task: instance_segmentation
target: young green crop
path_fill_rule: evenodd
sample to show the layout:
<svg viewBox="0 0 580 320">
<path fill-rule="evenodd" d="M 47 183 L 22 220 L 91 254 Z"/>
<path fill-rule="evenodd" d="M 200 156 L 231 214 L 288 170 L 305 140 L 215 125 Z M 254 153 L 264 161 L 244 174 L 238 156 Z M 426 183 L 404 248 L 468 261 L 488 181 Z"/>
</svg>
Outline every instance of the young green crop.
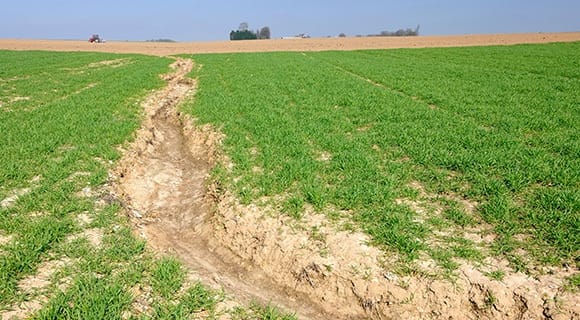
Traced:
<svg viewBox="0 0 580 320">
<path fill-rule="evenodd" d="M 483 253 L 495 252 L 504 255 L 517 264 L 519 248 L 526 250 L 542 263 L 573 263 L 580 251 L 580 176 L 580 115 L 578 107 L 580 84 L 578 69 L 580 43 L 556 44 L 495 47 L 340 52 L 197 55 L 193 58 L 204 67 L 194 75 L 199 78 L 199 90 L 188 110 L 203 122 L 214 123 L 225 135 L 224 148 L 234 164 L 233 169 L 216 168 L 216 177 L 235 190 L 243 201 L 250 202 L 265 196 L 282 195 L 286 200 L 279 207 L 292 216 L 300 218 L 305 202 L 330 215 L 336 210 L 352 213 L 352 218 L 380 244 L 395 248 L 405 257 L 413 259 L 426 251 L 446 269 L 455 267 L 454 258 L 481 259 Z M 494 232 L 498 237 L 490 246 L 467 243 L 454 250 L 451 244 L 464 230 L 476 233 Z M 408 205 L 409 201 L 442 208 L 422 218 Z M 430 247 L 435 234 L 449 233 L 440 240 L 448 245 Z M 465 201 L 477 204 L 473 212 L 459 205 Z"/>
<path fill-rule="evenodd" d="M 74 218 L 81 212 L 94 212 L 94 200 L 76 195 L 84 188 L 97 188 L 107 180 L 108 160 L 115 160 L 119 155 L 115 147 L 126 141 L 139 124 L 139 101 L 148 91 L 163 84 L 157 75 L 167 70 L 168 60 L 141 56 L 122 56 L 107 54 L 72 54 L 40 52 L 20 52 L 0 51 L 0 146 L 0 200 L 13 198 L 12 203 L 5 203 L 0 210 L 0 230 L 13 238 L 3 247 L 4 254 L 0 255 L 0 307 L 17 300 L 17 281 L 35 272 L 37 265 L 48 257 L 49 253 L 78 228 Z M 109 61 L 118 61 L 116 66 L 108 65 Z"/>
<path fill-rule="evenodd" d="M 118 319 L 125 316 L 160 318 L 185 319 L 202 312 L 212 311 L 223 294 L 214 292 L 199 284 L 188 287 L 184 283 L 186 269 L 173 258 L 156 259 L 145 248 L 145 242 L 135 237 L 126 218 L 119 213 L 120 205 L 101 194 L 109 172 L 120 155 L 117 148 L 131 139 L 141 120 L 141 102 L 150 91 L 164 85 L 159 75 L 168 72 L 172 59 L 142 56 L 93 53 L 15 52 L 0 50 L 0 316 L 30 300 L 42 303 L 43 308 L 35 314 L 25 315 L 42 319 Z M 140 288 L 151 288 L 151 311 L 147 314 L 136 314 L 133 305 L 138 297 L 133 294 Z M 29 289 L 22 285 L 39 276 L 38 284 Z M 47 279 L 41 278 L 43 273 L 53 274 Z"/>
</svg>

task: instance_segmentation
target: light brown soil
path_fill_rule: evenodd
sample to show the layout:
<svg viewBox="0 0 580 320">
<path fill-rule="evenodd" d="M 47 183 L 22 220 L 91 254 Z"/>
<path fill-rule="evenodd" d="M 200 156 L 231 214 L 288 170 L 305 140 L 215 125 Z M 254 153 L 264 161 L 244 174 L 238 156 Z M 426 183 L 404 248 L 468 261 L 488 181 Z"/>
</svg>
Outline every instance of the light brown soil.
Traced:
<svg viewBox="0 0 580 320">
<path fill-rule="evenodd" d="M 288 39 L 280 39 L 253 41 L 186 42 L 180 43 L 126 42 L 113 41 L 100 44 L 93 44 L 83 41 L 31 40 L 0 39 L 0 49 L 17 50 L 81 51 L 125 53 L 138 53 L 163 56 L 167 55 L 205 53 L 244 52 L 289 51 L 316 51 L 339 50 L 375 49 L 470 46 L 495 45 L 505 45 L 525 43 L 540 43 L 580 41 L 580 32 L 570 32 L 568 33 L 540 33 L 518 34 L 470 35 L 444 36 L 392 37 L 334 38 Z"/>
<path fill-rule="evenodd" d="M 46 288 L 51 285 L 51 279 L 56 272 L 73 263 L 70 259 L 64 259 L 60 260 L 52 260 L 46 261 L 40 264 L 37 269 L 37 273 L 24 278 L 18 282 L 18 286 L 20 293 L 33 298 L 13 305 L 6 310 L 0 310 L 0 319 L 4 320 L 25 319 L 29 319 L 36 312 L 42 309 L 42 306 L 47 303 L 49 299 L 46 295 Z"/>
<path fill-rule="evenodd" d="M 209 170 L 216 161 L 228 161 L 217 153 L 221 136 L 209 127 L 196 127 L 194 122 L 178 113 L 177 105 L 195 90 L 195 82 L 184 78 L 194 64 L 191 60 L 179 59 L 173 66 L 175 72 L 164 77 L 168 82 L 168 87 L 152 94 L 144 103 L 145 119 L 135 142 L 125 154 L 116 173 L 118 197 L 122 198 L 139 232 L 155 250 L 176 255 L 206 284 L 223 288 L 241 302 L 256 300 L 266 303 L 271 302 L 295 313 L 302 319 L 542 319 L 572 319 L 580 317 L 580 295 L 562 290 L 565 279 L 576 270 L 557 270 L 550 275 L 533 278 L 520 273 L 507 273 L 502 281 L 491 280 L 480 269 L 466 263 L 462 264 L 454 281 L 428 276 L 399 276 L 390 271 L 392 256 L 368 245 L 370 239 L 362 233 L 341 231 L 324 217 L 311 212 L 300 222 L 279 215 L 274 208 L 240 204 L 232 195 L 215 185 L 206 185 Z M 488 259 L 487 264 L 493 266 L 505 265 L 505 261 Z"/>
<path fill-rule="evenodd" d="M 248 303 L 255 300 L 265 303 L 271 302 L 291 310 L 297 309 L 300 314 L 309 318 L 323 319 L 321 309 L 304 295 L 282 287 L 271 280 L 262 272 L 249 272 L 244 267 L 248 262 L 221 244 L 222 240 L 212 233 L 216 222 L 213 216 L 212 201 L 207 197 L 205 184 L 211 165 L 210 149 L 215 143 L 216 136 L 208 132 L 195 131 L 190 121 L 179 117 L 175 106 L 192 92 L 195 82 L 184 78 L 194 65 L 191 60 L 179 59 L 173 66 L 175 73 L 163 77 L 170 83 L 166 88 L 150 96 L 144 104 L 146 115 L 143 127 L 139 130 L 137 140 L 121 162 L 117 173 L 118 181 L 118 194 L 124 201 L 134 219 L 138 231 L 155 250 L 177 255 L 204 283 L 225 289 L 239 299 Z"/>
</svg>

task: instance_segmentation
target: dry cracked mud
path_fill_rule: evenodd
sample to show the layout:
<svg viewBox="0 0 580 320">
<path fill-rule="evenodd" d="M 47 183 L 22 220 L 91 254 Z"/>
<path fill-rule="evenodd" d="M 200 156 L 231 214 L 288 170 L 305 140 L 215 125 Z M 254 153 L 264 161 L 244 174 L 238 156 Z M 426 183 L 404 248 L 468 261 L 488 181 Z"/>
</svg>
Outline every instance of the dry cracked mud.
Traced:
<svg viewBox="0 0 580 320">
<path fill-rule="evenodd" d="M 362 233 L 341 231 L 321 215 L 310 213 L 300 222 L 281 216 L 268 206 L 242 205 L 229 192 L 220 190 L 208 180 L 209 171 L 216 162 L 226 160 L 218 153 L 221 136 L 209 126 L 199 127 L 192 120 L 178 112 L 179 104 L 194 94 L 196 82 L 186 77 L 195 64 L 191 60 L 178 58 L 172 66 L 173 72 L 164 76 L 168 86 L 151 94 L 144 103 L 145 118 L 135 141 L 126 152 L 115 172 L 115 191 L 133 220 L 136 229 L 154 250 L 175 255 L 205 284 L 221 288 L 241 302 L 258 301 L 275 304 L 296 314 L 301 319 L 515 319 L 580 319 L 580 295 L 563 290 L 565 280 L 574 270 L 558 270 L 555 275 L 533 278 L 520 273 L 509 273 L 500 281 L 492 280 L 472 265 L 462 264 L 454 281 L 423 276 L 399 276 L 389 271 L 389 254 L 368 245 L 370 239 Z M 503 264 L 500 260 L 489 260 L 489 264 Z"/>
</svg>

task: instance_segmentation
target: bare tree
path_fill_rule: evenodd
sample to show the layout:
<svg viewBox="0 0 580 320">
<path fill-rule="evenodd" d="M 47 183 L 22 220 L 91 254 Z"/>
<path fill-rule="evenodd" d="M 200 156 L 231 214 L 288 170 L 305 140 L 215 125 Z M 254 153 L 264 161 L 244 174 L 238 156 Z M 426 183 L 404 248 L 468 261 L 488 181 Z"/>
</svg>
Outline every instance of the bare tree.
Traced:
<svg viewBox="0 0 580 320">
<path fill-rule="evenodd" d="M 270 39 L 271 37 L 271 32 L 269 27 L 268 26 L 264 26 L 266 27 L 261 28 L 258 33 L 258 39 Z"/>
<path fill-rule="evenodd" d="M 238 31 L 240 31 L 244 32 L 249 30 L 249 24 L 246 22 L 241 22 L 239 26 Z"/>
</svg>

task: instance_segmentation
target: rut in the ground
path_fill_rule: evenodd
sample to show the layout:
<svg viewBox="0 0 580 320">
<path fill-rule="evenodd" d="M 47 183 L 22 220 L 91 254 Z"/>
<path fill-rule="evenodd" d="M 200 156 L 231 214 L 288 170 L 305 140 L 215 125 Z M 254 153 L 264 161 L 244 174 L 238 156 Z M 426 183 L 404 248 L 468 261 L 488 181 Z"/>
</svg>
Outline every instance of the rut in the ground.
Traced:
<svg viewBox="0 0 580 320">
<path fill-rule="evenodd" d="M 229 294 L 244 302 L 255 300 L 280 306 L 306 319 L 353 319 L 362 318 L 385 319 L 466 319 L 473 318 L 496 319 L 580 318 L 580 295 L 562 290 L 564 279 L 576 271 L 558 272 L 535 279 L 520 273 L 506 274 L 501 282 L 489 278 L 472 265 L 462 264 L 453 283 L 445 279 L 415 276 L 398 276 L 389 272 L 387 254 L 365 244 L 369 242 L 368 236 L 361 233 L 338 231 L 323 216 L 308 212 L 298 229 L 288 219 L 275 214 L 264 214 L 264 208 L 240 205 L 231 194 L 220 194 L 217 200 L 207 196 L 206 185 L 213 154 L 212 131 L 205 132 L 178 115 L 177 105 L 195 90 L 195 81 L 185 77 L 194 66 L 191 60 L 179 59 L 173 64 L 174 72 L 165 76 L 167 87 L 152 94 L 144 104 L 146 116 L 135 142 L 123 158 L 116 173 L 118 179 L 117 192 L 149 245 L 158 251 L 173 253 L 199 276 L 200 280 L 208 285 L 222 287 Z M 313 240 L 308 234 L 310 229 L 324 235 L 324 241 Z"/>
<path fill-rule="evenodd" d="M 118 172 L 119 181 L 118 192 L 133 217 L 142 236 L 146 238 L 148 245 L 159 251 L 173 253 L 198 275 L 201 281 L 209 285 L 223 287 L 227 293 L 244 302 L 257 301 L 276 304 L 305 318 L 323 318 L 321 310 L 304 296 L 283 288 L 279 288 L 257 269 L 250 273 L 238 265 L 243 263 L 236 255 L 221 247 L 211 233 L 210 220 L 211 205 L 206 196 L 206 179 L 209 173 L 210 165 L 207 150 L 203 150 L 203 143 L 192 143 L 193 136 L 184 135 L 184 124 L 177 111 L 177 105 L 194 90 L 195 82 L 185 77 L 192 69 L 192 60 L 178 59 L 172 66 L 176 72 L 165 77 L 169 84 L 166 88 L 149 97 L 144 104 L 146 115 L 143 126 L 138 133 L 137 140 L 121 162 Z"/>
</svg>

